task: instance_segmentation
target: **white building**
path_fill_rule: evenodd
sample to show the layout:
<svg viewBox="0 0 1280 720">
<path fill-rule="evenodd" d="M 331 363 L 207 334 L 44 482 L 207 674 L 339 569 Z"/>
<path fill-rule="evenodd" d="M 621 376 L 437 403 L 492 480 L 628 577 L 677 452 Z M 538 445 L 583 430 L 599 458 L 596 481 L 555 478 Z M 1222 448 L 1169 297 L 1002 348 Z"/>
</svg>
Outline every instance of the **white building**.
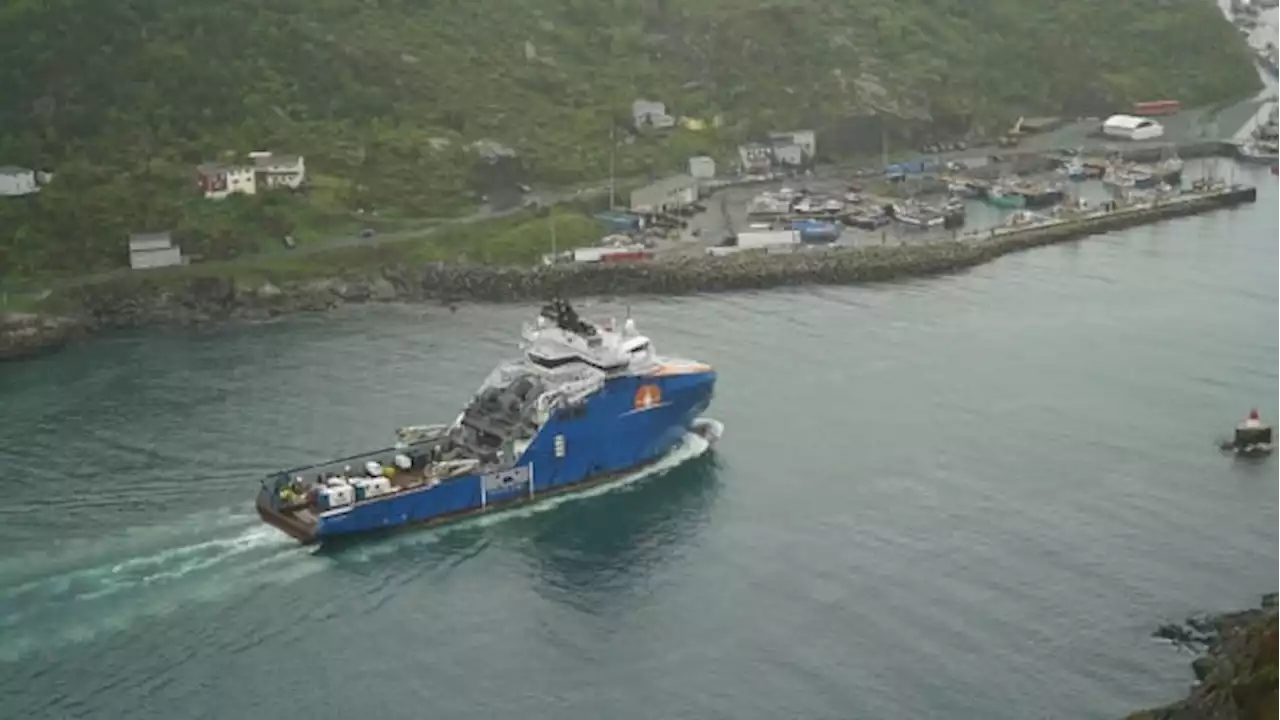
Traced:
<svg viewBox="0 0 1280 720">
<path fill-rule="evenodd" d="M 673 128 L 677 120 L 668 114 L 664 103 L 657 101 L 651 101 L 643 99 L 637 99 L 632 104 L 633 126 L 638 130 L 647 126 L 662 129 Z"/>
<path fill-rule="evenodd" d="M 279 155 L 268 152 L 255 152 L 249 154 L 254 166 L 256 187 L 263 189 L 285 188 L 296 189 L 302 186 L 306 177 L 305 161 L 303 157 L 298 155 Z"/>
<path fill-rule="evenodd" d="M 698 198 L 698 183 L 696 179 L 686 174 L 661 180 L 633 191 L 630 196 L 630 208 L 632 212 L 643 213 L 655 213 L 668 212 L 694 204 Z"/>
<path fill-rule="evenodd" d="M 221 199 L 236 193 L 253 195 L 257 192 L 255 166 L 226 165 L 215 163 L 208 163 L 197 167 L 197 180 L 206 198 L 213 199 Z"/>
<path fill-rule="evenodd" d="M 1104 134 L 1110 137 L 1121 139 L 1137 141 L 1149 140 L 1161 137 L 1164 133 L 1163 126 L 1153 119 L 1128 115 L 1113 115 L 1104 122 L 1102 129 Z"/>
<path fill-rule="evenodd" d="M 143 269 L 172 266 L 184 264 L 180 248 L 174 246 L 169 232 L 131 234 L 129 239 L 130 265 L 132 269 Z"/>
<path fill-rule="evenodd" d="M 696 156 L 689 159 L 689 175 L 698 179 L 711 179 L 715 177 L 716 171 L 716 165 L 714 159 L 708 156 Z"/>
<path fill-rule="evenodd" d="M 816 154 L 816 136 L 813 130 L 798 130 L 797 131 L 775 132 L 769 134 L 770 143 L 776 148 L 791 145 L 799 146 L 804 154 L 805 158 L 812 160 Z"/>
<path fill-rule="evenodd" d="M 37 181 L 36 172 L 30 169 L 13 166 L 0 166 L 0 196 L 8 196 L 12 197 L 28 195 L 39 191 L 39 185 Z"/>
<path fill-rule="evenodd" d="M 750 143 L 738 147 L 739 159 L 743 174 L 751 174 L 766 173 L 770 170 L 773 160 L 773 153 L 770 147 L 757 143 Z"/>
<path fill-rule="evenodd" d="M 773 156 L 776 163 L 781 166 L 796 167 L 803 165 L 807 157 L 801 145 L 790 143 L 789 144 L 775 145 L 773 148 Z"/>
</svg>

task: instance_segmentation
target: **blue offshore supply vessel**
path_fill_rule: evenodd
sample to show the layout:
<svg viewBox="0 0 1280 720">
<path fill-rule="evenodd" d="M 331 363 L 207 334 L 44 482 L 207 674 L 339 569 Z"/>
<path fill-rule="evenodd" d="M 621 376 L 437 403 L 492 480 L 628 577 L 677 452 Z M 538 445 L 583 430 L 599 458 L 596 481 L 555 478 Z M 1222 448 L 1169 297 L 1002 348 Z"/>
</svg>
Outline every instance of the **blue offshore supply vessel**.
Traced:
<svg viewBox="0 0 1280 720">
<path fill-rule="evenodd" d="M 657 462 L 694 432 L 713 443 L 723 431 L 721 423 L 700 417 L 711 402 L 717 374 L 706 364 L 657 356 L 649 338 L 639 334 L 631 317 L 619 327 L 583 321 L 566 301 L 556 300 L 544 307 L 535 324 L 524 326 L 524 357 L 495 368 L 463 411 L 451 424 L 402 428 L 395 447 L 273 474 L 264 479 L 255 504 L 261 519 L 305 544 L 414 524 L 435 523 L 505 508 L 609 482 Z"/>
</svg>

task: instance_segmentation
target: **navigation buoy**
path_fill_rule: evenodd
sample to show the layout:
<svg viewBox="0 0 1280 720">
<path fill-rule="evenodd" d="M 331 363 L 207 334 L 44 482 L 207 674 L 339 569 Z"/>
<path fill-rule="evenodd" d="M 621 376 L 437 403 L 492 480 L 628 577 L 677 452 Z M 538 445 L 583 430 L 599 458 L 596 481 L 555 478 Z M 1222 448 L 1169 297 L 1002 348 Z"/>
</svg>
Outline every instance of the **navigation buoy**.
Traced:
<svg viewBox="0 0 1280 720">
<path fill-rule="evenodd" d="M 1252 409 L 1245 418 L 1236 428 L 1232 440 L 1221 443 L 1221 449 L 1245 456 L 1259 456 L 1268 455 L 1275 449 L 1274 432 L 1271 426 L 1263 423 L 1257 409 Z"/>
</svg>

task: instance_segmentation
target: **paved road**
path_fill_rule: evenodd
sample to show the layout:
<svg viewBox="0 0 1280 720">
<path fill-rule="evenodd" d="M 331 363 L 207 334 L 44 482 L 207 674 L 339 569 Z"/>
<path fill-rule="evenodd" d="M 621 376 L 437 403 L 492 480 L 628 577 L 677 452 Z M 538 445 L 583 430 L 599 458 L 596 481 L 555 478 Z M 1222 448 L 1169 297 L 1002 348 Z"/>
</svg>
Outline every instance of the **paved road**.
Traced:
<svg viewBox="0 0 1280 720">
<path fill-rule="evenodd" d="M 469 215 L 442 221 L 432 221 L 421 226 L 387 233 L 379 233 L 368 237 L 346 234 L 308 243 L 293 250 L 275 250 L 240 257 L 252 257 L 263 254 L 277 255 L 288 253 L 292 255 L 309 254 L 339 248 L 362 246 L 374 246 L 386 243 L 426 238 L 444 229 L 514 216 L 526 208 L 520 204 L 501 209 L 485 206 Z M 523 199 L 545 207 L 575 200 L 592 198 L 608 192 L 608 182 L 559 191 L 534 191 Z"/>
</svg>

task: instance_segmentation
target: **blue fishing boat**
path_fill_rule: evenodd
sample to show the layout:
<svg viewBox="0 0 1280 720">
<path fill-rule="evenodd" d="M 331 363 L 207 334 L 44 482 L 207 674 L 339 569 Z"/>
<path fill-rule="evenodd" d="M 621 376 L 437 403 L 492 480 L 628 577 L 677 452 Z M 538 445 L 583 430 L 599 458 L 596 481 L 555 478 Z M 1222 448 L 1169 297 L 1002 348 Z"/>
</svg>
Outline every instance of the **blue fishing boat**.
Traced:
<svg viewBox="0 0 1280 720">
<path fill-rule="evenodd" d="M 496 367 L 453 423 L 402 428 L 395 446 L 325 463 L 278 472 L 264 479 L 255 503 L 259 515 L 267 523 L 305 544 L 413 525 L 427 525 L 503 509 L 619 480 L 656 463 L 685 442 L 714 443 L 724 426 L 702 416 L 712 399 L 717 373 L 705 363 L 659 356 L 629 316 L 620 327 L 586 321 L 566 301 L 556 300 L 543 308 L 535 323 L 524 326 L 524 356 Z"/>
</svg>

